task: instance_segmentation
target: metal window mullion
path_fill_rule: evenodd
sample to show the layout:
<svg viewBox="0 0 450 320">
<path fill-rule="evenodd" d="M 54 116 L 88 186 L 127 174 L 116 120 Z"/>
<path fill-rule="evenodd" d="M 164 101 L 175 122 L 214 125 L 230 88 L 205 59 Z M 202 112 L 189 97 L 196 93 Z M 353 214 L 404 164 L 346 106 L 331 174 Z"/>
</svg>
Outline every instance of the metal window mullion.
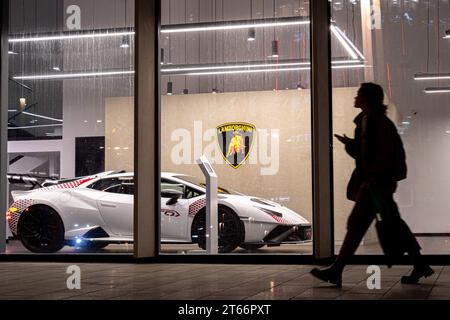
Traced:
<svg viewBox="0 0 450 320">
<path fill-rule="evenodd" d="M 6 214 L 8 194 L 7 189 L 7 179 L 8 157 L 7 150 L 8 132 L 7 128 L 8 124 L 8 62 L 8 44 L 9 22 L 9 1 L 2 1 L 1 10 L 1 77 L 0 81 L 1 87 L 1 97 L 0 120 L 1 123 L 0 128 L 1 131 L 0 136 L 0 214 L 0 254 L 5 253 L 6 247 Z"/>
<path fill-rule="evenodd" d="M 153 257 L 158 254 L 158 247 L 159 243 L 158 236 L 159 190 L 160 171 L 159 160 L 159 141 L 160 137 L 159 130 L 159 85 L 158 72 L 159 56 L 158 41 L 160 0 L 135 0 L 136 34 L 135 39 L 135 108 L 134 123 L 135 141 L 134 160 L 135 182 L 134 211 L 134 257 L 139 259 Z"/>
<path fill-rule="evenodd" d="M 315 0 L 310 2 L 311 27 L 311 92 L 312 114 L 312 143 L 313 197 L 313 225 L 314 237 L 313 252 L 316 259 L 331 258 L 334 254 L 334 233 L 333 210 L 333 178 L 332 155 L 332 103 L 331 58 L 330 11 L 330 4 L 328 0 Z"/>
</svg>

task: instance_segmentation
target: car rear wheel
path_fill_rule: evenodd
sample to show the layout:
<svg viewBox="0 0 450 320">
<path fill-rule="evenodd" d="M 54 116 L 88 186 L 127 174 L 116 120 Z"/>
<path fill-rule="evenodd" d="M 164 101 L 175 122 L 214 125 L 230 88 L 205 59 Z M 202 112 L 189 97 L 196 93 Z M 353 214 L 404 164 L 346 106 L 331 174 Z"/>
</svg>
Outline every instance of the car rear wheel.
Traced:
<svg viewBox="0 0 450 320">
<path fill-rule="evenodd" d="M 36 253 L 51 253 L 56 252 L 63 248 L 64 244 L 64 236 L 65 232 L 63 223 L 57 212 L 48 206 L 39 205 L 28 208 L 22 214 L 18 226 L 18 234 L 24 247 L 30 251 Z"/>
<path fill-rule="evenodd" d="M 233 251 L 244 241 L 245 235 L 245 228 L 243 223 L 236 214 L 235 212 L 227 207 L 219 206 L 218 213 L 219 226 L 218 227 L 219 238 L 218 243 L 219 248 L 218 249 L 219 253 L 228 253 Z M 199 247 L 205 250 L 206 246 L 205 230 L 206 220 L 205 211 L 203 210 L 196 215 L 192 225 L 192 237 L 195 242 L 198 242 Z"/>
</svg>

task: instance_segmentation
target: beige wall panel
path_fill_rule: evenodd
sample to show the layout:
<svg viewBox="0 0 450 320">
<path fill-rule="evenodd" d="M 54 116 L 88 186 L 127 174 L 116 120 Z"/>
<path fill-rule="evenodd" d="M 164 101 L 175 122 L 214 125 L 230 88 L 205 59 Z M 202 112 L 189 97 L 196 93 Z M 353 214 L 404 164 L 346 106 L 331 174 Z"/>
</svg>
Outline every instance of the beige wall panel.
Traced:
<svg viewBox="0 0 450 320">
<path fill-rule="evenodd" d="M 105 99 L 105 171 L 119 171 L 121 170 L 133 171 L 134 163 L 134 97 L 121 97 L 117 98 L 109 98 Z"/>
<path fill-rule="evenodd" d="M 311 182 L 311 128 L 310 99 L 308 90 L 301 91 L 291 90 L 278 92 L 272 91 L 164 96 L 162 98 L 162 170 L 183 173 L 200 177 L 202 173 L 195 164 L 195 160 L 208 145 L 214 146 L 219 157 L 211 160 L 219 178 L 219 185 L 247 194 L 273 200 L 285 205 L 311 220 L 312 205 Z M 221 159 L 216 136 L 213 131 L 218 126 L 228 122 L 247 122 L 256 126 L 258 133 L 250 159 L 238 169 L 234 169 Z M 190 164 L 175 164 L 171 155 L 173 147 L 179 142 L 170 141 L 173 131 L 178 128 L 188 130 L 192 139 Z M 271 150 L 272 145 L 279 145 L 279 151 L 271 155 L 272 169 L 267 175 L 262 175 L 262 169 L 271 167 L 261 163 L 264 159 L 260 154 L 265 145 Z M 201 137 L 194 134 L 194 122 L 201 123 L 203 135 L 208 129 L 214 134 L 209 141 L 200 141 Z M 270 139 L 265 139 L 267 133 Z M 200 143 L 203 148 L 197 148 Z"/>
</svg>

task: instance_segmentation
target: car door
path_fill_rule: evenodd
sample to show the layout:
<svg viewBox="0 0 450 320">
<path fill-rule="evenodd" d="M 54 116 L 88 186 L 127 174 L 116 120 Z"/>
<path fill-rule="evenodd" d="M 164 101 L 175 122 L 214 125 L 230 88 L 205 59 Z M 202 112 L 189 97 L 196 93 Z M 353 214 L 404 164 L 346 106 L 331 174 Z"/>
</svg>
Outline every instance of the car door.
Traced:
<svg viewBox="0 0 450 320">
<path fill-rule="evenodd" d="M 191 241 L 190 237 L 190 233 L 188 234 L 187 226 L 189 217 L 189 200 L 185 198 L 185 186 L 177 182 L 167 179 L 161 179 L 161 240 L 167 242 L 187 242 Z M 172 203 L 170 203 L 171 198 L 164 196 L 166 190 L 179 190 L 183 195 L 179 199 Z"/>
<path fill-rule="evenodd" d="M 118 236 L 132 236 L 133 232 L 133 194 L 134 186 L 130 180 L 121 180 L 120 183 L 111 186 L 104 190 L 104 194 L 97 199 L 97 204 L 103 219 L 111 231 Z"/>
</svg>

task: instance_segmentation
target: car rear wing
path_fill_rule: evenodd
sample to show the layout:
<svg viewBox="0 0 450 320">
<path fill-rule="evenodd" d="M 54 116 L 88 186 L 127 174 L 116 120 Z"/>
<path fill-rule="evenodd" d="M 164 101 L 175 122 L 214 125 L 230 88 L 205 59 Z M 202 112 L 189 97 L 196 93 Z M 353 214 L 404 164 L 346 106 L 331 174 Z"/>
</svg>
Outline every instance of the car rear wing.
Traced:
<svg viewBox="0 0 450 320">
<path fill-rule="evenodd" d="M 32 190 L 33 189 L 37 187 L 42 187 L 40 180 L 45 179 L 47 178 L 42 178 L 34 177 L 29 175 L 17 174 L 9 174 L 8 173 L 7 178 L 10 184 L 23 184 L 32 186 Z"/>
</svg>

